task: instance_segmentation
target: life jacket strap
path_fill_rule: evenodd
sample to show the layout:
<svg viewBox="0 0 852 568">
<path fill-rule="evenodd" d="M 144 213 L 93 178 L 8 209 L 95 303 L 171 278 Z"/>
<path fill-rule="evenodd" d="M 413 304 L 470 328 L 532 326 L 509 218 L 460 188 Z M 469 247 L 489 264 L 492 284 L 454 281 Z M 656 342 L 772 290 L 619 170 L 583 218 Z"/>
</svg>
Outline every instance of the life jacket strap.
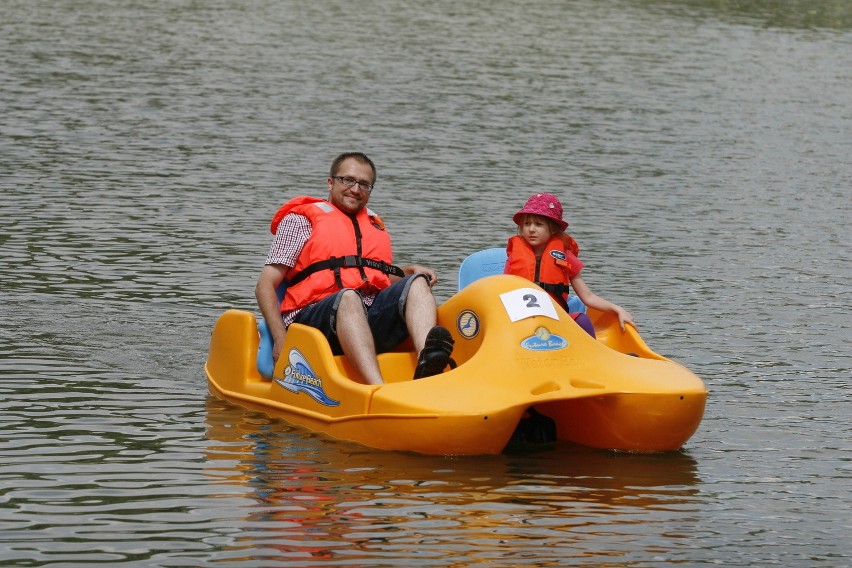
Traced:
<svg viewBox="0 0 852 568">
<path fill-rule="evenodd" d="M 565 283 L 559 283 L 557 284 L 541 282 L 536 282 L 537 285 L 549 293 L 556 295 L 556 298 L 562 308 L 567 312 L 569 309 L 566 299 L 570 289 L 569 285 Z"/>
<path fill-rule="evenodd" d="M 335 257 L 313 263 L 297 274 L 293 278 L 289 280 L 289 287 L 297 284 L 316 272 L 323 270 L 333 270 L 338 288 L 343 288 L 340 272 L 340 268 L 359 268 L 366 267 L 380 271 L 386 274 L 402 277 L 406 276 L 402 269 L 394 265 L 386 263 L 384 261 L 366 258 L 355 255 L 347 255 L 349 256 Z"/>
<path fill-rule="evenodd" d="M 536 284 L 547 292 L 556 294 L 561 295 L 569 293 L 570 287 L 568 284 L 562 283 L 555 284 L 551 283 L 540 282 L 536 282 Z"/>
</svg>

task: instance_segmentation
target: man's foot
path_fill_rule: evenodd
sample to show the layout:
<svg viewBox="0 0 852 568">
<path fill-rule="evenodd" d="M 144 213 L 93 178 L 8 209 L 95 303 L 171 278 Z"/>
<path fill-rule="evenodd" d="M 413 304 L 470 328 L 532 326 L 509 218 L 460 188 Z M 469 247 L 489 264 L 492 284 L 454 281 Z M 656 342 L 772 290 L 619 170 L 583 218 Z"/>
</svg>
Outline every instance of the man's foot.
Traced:
<svg viewBox="0 0 852 568">
<path fill-rule="evenodd" d="M 441 373 L 449 363 L 452 369 L 457 366 L 450 356 L 452 355 L 454 341 L 449 331 L 445 328 L 441 326 L 436 326 L 431 329 L 427 335 L 424 348 L 420 353 L 414 375 L 414 380 L 435 375 Z"/>
</svg>

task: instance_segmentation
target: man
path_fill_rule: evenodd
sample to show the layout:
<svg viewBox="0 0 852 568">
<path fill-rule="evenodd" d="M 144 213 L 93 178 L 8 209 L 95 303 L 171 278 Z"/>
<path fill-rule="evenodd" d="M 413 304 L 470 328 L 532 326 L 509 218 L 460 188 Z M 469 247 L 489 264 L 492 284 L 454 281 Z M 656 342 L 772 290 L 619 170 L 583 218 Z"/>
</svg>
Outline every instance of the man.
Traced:
<svg viewBox="0 0 852 568">
<path fill-rule="evenodd" d="M 291 200 L 279 209 L 272 221 L 271 229 L 275 237 L 256 286 L 256 299 L 274 340 L 273 359 L 277 361 L 283 346 L 287 327 L 294 322 L 314 327 L 323 332 L 335 354 L 345 354 L 369 385 L 384 383 L 375 355 L 391 350 L 409 336 L 419 353 L 414 379 L 441 373 L 451 359 L 453 340 L 448 330 L 436 324 L 436 303 L 430 288 L 437 282 L 434 271 L 415 265 L 399 268 L 392 265 L 391 241 L 380 218 L 366 207 L 376 179 L 376 167 L 365 154 L 352 152 L 340 155 L 332 163 L 327 183 L 329 195 L 327 200 L 303 196 Z M 286 279 L 287 289 L 283 300 L 279 300 L 276 290 Z"/>
</svg>

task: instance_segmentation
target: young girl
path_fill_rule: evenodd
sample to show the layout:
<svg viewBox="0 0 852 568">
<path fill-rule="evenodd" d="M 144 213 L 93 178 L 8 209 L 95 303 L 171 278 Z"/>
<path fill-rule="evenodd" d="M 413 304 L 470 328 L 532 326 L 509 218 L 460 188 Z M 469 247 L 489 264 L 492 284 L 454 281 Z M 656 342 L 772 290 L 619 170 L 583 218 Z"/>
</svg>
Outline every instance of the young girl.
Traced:
<svg viewBox="0 0 852 568">
<path fill-rule="evenodd" d="M 507 245 L 507 261 L 503 273 L 521 276 L 534 282 L 549 293 L 567 311 L 569 285 L 573 287 L 576 294 L 585 305 L 598 310 L 612 312 L 617 315 L 621 329 L 628 323 L 635 326 L 634 318 L 625 309 L 594 294 L 579 275 L 584 265 L 577 257 L 579 249 L 573 238 L 564 231 L 569 225 L 563 219 L 563 208 L 557 197 L 549 193 L 538 193 L 529 198 L 523 208 L 512 217 L 518 228 L 518 235 L 510 238 Z M 594 338 L 594 327 L 586 314 L 575 313 L 569 315 Z"/>
</svg>

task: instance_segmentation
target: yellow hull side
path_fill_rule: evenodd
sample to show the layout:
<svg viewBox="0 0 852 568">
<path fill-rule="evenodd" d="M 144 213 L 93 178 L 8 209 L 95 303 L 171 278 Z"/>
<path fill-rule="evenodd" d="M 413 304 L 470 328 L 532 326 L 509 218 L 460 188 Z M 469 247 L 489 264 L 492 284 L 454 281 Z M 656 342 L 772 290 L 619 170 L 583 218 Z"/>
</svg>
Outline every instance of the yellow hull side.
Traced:
<svg viewBox="0 0 852 568">
<path fill-rule="evenodd" d="M 530 287 L 530 282 L 516 277 L 499 275 L 476 281 L 439 307 L 438 322 L 452 331 L 456 343 L 453 356 L 458 368 L 420 381 L 411 381 L 416 357 L 404 344 L 399 351 L 378 356 L 386 385 L 365 385 L 345 357 L 333 355 L 319 331 L 295 324 L 290 327 L 283 353 L 271 381 L 262 378 L 254 365 L 259 340 L 254 315 L 233 309 L 224 313 L 214 327 L 206 369 L 212 393 L 218 396 L 264 410 L 297 425 L 379 449 L 406 450 L 430 454 L 495 454 L 503 451 L 523 413 L 531 406 L 556 420 L 558 439 L 594 447 L 633 451 L 678 450 L 699 427 L 708 391 L 701 380 L 687 369 L 651 351 L 631 326 L 623 333 L 612 317 L 591 311 L 599 340 L 592 339 L 560 308 L 555 319 L 538 315 L 512 322 L 499 298 L 502 293 Z M 539 351 L 524 348 L 525 340 L 547 335 L 564 339 L 565 347 Z M 477 334 L 468 333 L 472 313 L 477 325 Z M 295 374 L 299 360 L 311 371 Z"/>
</svg>

